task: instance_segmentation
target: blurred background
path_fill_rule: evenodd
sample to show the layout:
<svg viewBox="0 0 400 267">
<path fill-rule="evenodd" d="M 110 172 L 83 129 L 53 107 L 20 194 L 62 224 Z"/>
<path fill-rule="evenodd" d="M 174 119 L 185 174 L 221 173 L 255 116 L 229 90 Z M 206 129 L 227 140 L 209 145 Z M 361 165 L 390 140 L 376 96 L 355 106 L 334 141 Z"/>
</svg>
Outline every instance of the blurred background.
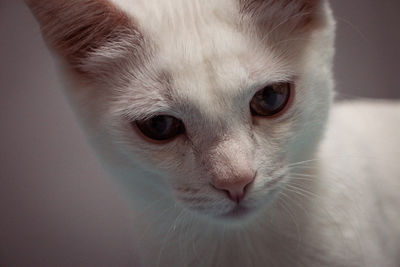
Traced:
<svg viewBox="0 0 400 267">
<path fill-rule="evenodd" d="M 130 266 L 133 261 L 131 235 L 132 219 L 129 209 L 112 182 L 104 173 L 87 144 L 61 91 L 52 59 L 41 38 L 38 26 L 21 0 L 0 0 L 0 266 Z M 400 98 L 399 74 L 400 60 L 400 15 L 400 1 L 396 0 L 331 0 L 338 21 L 337 52 L 335 71 L 339 99 L 352 98 Z"/>
</svg>

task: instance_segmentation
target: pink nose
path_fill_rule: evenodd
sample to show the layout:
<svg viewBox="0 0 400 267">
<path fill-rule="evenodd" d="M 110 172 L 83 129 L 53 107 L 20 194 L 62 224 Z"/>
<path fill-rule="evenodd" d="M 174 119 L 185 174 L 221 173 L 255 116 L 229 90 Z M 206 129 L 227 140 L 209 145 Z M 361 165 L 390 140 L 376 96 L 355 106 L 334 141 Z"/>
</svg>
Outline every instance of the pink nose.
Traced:
<svg viewBox="0 0 400 267">
<path fill-rule="evenodd" d="M 226 192 L 229 198 L 233 201 L 237 203 L 239 203 L 244 197 L 245 196 L 247 187 L 254 181 L 255 175 L 253 174 L 251 175 L 247 175 L 239 178 L 233 179 L 222 179 L 224 180 L 215 179 L 213 180 L 212 185 L 217 189 L 221 191 Z"/>
</svg>

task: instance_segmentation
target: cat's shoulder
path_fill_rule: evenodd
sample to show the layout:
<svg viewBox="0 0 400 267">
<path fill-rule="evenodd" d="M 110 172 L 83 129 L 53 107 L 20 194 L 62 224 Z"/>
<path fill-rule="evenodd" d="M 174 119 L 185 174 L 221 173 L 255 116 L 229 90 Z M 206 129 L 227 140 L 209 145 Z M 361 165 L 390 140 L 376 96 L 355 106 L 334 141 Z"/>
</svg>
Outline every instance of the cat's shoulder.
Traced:
<svg viewBox="0 0 400 267">
<path fill-rule="evenodd" d="M 370 190 L 376 192 L 370 192 L 369 199 L 373 199 L 372 195 L 379 195 L 382 203 L 391 203 L 397 205 L 397 211 L 400 204 L 400 196 L 397 191 L 400 187 L 400 167 L 399 163 L 400 153 L 400 101 L 394 101 L 384 100 L 372 101 L 351 101 L 340 103 L 334 105 L 328 125 L 325 137 L 320 148 L 320 156 L 328 169 L 334 170 L 338 173 L 342 174 L 342 182 L 352 184 L 358 190 Z M 400 213 L 396 212 L 397 219 L 400 220 Z"/>
<path fill-rule="evenodd" d="M 357 101 L 345 101 L 334 104 L 332 110 L 330 119 L 328 124 L 327 137 L 336 139 L 341 138 L 348 141 L 352 140 L 357 143 L 364 142 L 369 142 L 371 147 L 374 144 L 380 144 L 382 149 L 393 146 L 396 143 L 400 143 L 399 135 L 400 137 L 400 101 L 388 100 L 359 100 Z"/>
<path fill-rule="evenodd" d="M 400 167 L 399 163 L 400 153 L 400 101 L 379 100 L 375 101 L 369 100 L 365 101 L 347 101 L 333 104 L 332 110 L 325 137 L 321 145 L 319 153 L 325 175 L 324 179 L 326 202 L 324 206 L 330 210 L 339 210 L 344 212 L 342 217 L 335 213 L 335 217 L 342 229 L 353 233 L 356 237 L 351 241 L 356 249 L 358 243 L 363 242 L 363 258 L 376 263 L 370 266 L 399 266 L 396 261 L 400 245 L 400 211 L 400 196 L 397 192 L 400 188 Z M 381 249 L 386 246 L 385 250 Z"/>
<path fill-rule="evenodd" d="M 400 122 L 400 100 L 347 100 L 349 101 L 344 101 L 333 104 L 332 113 L 332 117 L 331 121 L 335 121 L 339 120 L 343 122 L 351 122 L 356 124 L 359 126 L 364 126 L 370 122 L 374 122 L 378 125 L 383 125 L 387 123 L 390 124 L 386 126 L 392 126 L 394 121 Z"/>
<path fill-rule="evenodd" d="M 337 170 L 341 173 L 347 173 L 343 176 L 352 177 L 353 184 L 361 187 L 361 184 L 378 182 L 384 185 L 385 192 L 381 195 L 386 195 L 394 188 L 399 188 L 400 184 L 400 166 L 398 160 L 400 156 L 400 101 L 378 100 L 376 101 L 368 100 L 366 101 L 348 101 L 334 104 L 327 127 L 324 139 L 320 147 L 320 156 L 326 163 L 329 167 Z M 400 206 L 400 195 L 396 201 Z"/>
</svg>

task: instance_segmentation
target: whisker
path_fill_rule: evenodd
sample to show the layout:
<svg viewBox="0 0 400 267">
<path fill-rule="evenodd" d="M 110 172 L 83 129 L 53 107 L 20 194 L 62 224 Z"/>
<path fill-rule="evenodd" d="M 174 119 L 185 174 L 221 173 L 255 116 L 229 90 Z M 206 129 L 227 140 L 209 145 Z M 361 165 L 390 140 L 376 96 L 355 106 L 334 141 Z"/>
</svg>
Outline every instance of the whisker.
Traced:
<svg viewBox="0 0 400 267">
<path fill-rule="evenodd" d="M 290 167 L 288 168 L 292 167 L 305 164 L 307 163 L 311 163 L 319 161 L 321 159 L 314 158 L 316 159 L 311 159 L 298 162 L 292 163 L 287 165 L 287 167 Z"/>
<path fill-rule="evenodd" d="M 303 177 L 316 178 L 320 176 L 318 175 L 312 174 L 300 173 L 290 172 L 290 175 L 294 177 Z"/>
<path fill-rule="evenodd" d="M 145 229 L 140 237 L 138 238 L 139 242 L 139 243 L 143 240 L 145 236 L 152 227 L 157 223 L 158 223 L 160 218 L 161 218 L 168 212 L 172 209 L 176 208 L 175 205 L 171 205 L 171 206 L 167 208 L 162 212 L 157 217 L 153 222 L 148 224 L 148 225 Z"/>
<path fill-rule="evenodd" d="M 286 204 L 286 203 L 285 199 L 281 198 L 281 200 L 283 200 L 278 203 L 286 210 L 294 224 L 296 228 L 297 238 L 297 247 L 299 246 L 302 240 L 302 238 L 300 234 L 300 228 L 297 222 L 294 214 Z"/>
<path fill-rule="evenodd" d="M 159 252 L 157 262 L 157 266 L 159 266 L 161 262 L 161 258 L 164 250 L 167 243 L 167 240 L 169 235 L 171 231 L 175 231 L 176 229 L 176 224 L 181 215 L 184 214 L 184 210 L 182 209 L 178 214 L 175 219 L 172 223 L 165 235 L 164 239 L 163 240 L 161 248 Z"/>
<path fill-rule="evenodd" d="M 288 187 L 296 191 L 301 192 L 311 197 L 315 197 L 317 198 L 321 197 L 316 194 L 308 190 L 301 188 L 290 183 L 288 183 L 287 182 L 286 187 Z"/>
</svg>

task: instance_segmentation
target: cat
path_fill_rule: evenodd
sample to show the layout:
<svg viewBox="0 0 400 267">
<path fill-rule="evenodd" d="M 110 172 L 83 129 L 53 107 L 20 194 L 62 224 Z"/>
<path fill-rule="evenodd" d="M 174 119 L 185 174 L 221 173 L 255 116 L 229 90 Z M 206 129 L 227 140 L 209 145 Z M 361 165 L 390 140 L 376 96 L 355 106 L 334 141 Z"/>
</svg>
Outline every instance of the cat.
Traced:
<svg viewBox="0 0 400 267">
<path fill-rule="evenodd" d="M 118 182 L 130 202 L 135 219 L 135 266 L 371 266 L 400 267 L 400 145 L 400 103 L 392 101 L 366 101 L 334 103 L 334 84 L 332 70 L 334 51 L 335 23 L 329 3 L 323 0 L 87 0 L 25 0 L 39 22 L 45 40 L 57 59 L 65 84 L 65 91 L 101 161 Z"/>
</svg>

